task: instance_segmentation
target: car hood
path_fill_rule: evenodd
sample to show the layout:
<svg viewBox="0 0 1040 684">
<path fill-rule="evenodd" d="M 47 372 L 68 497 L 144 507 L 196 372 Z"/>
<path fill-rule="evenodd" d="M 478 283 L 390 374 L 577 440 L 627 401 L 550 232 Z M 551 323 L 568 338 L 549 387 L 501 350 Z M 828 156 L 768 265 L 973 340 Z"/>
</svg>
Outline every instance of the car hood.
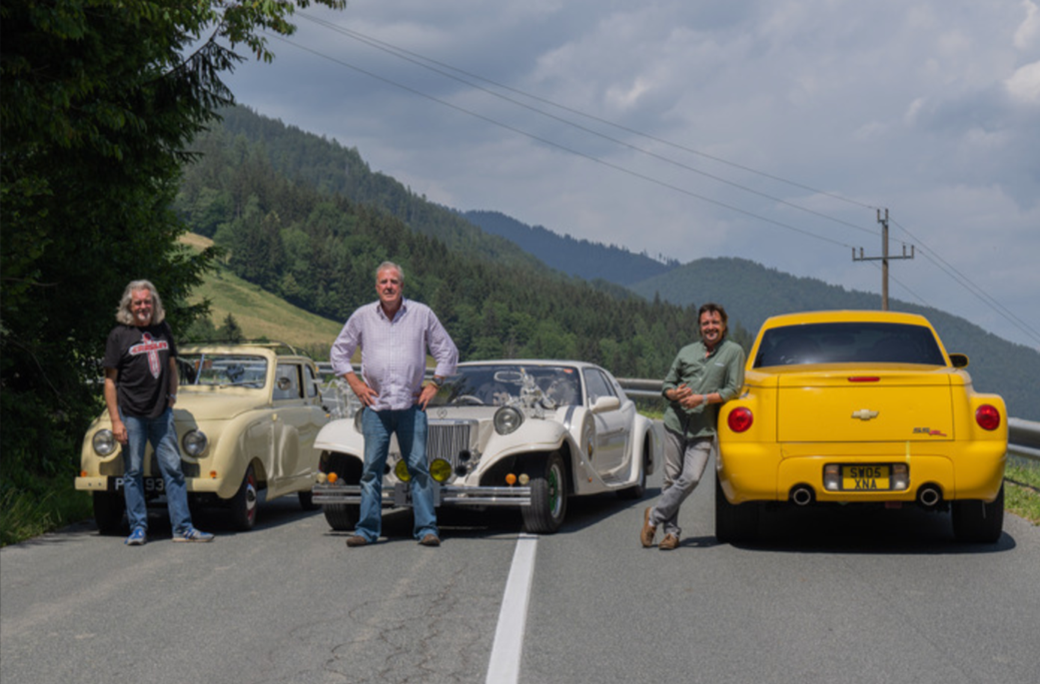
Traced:
<svg viewBox="0 0 1040 684">
<path fill-rule="evenodd" d="M 228 420 L 248 411 L 270 407 L 263 392 L 259 390 L 214 388 L 215 391 L 181 390 L 178 394 L 175 406 L 175 415 L 180 412 L 189 412 L 197 421 L 220 420 Z"/>
</svg>

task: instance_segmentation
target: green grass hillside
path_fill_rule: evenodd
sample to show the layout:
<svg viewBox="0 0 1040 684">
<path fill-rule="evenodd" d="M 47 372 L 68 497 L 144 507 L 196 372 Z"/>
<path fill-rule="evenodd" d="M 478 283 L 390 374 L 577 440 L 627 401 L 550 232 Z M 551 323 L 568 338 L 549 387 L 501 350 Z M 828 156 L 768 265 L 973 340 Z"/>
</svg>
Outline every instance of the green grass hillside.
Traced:
<svg viewBox="0 0 1040 684">
<path fill-rule="evenodd" d="M 307 350 L 319 360 L 326 360 L 329 348 L 343 326 L 344 321 L 333 321 L 302 310 L 253 284 L 248 283 L 224 269 L 206 274 L 204 284 L 195 291 L 189 301 L 196 303 L 204 299 L 211 300 L 211 321 L 219 329 L 230 312 L 248 339 L 264 338 L 287 343 L 295 347 Z M 190 232 L 180 239 L 183 243 L 198 249 L 210 246 L 213 241 Z"/>
</svg>

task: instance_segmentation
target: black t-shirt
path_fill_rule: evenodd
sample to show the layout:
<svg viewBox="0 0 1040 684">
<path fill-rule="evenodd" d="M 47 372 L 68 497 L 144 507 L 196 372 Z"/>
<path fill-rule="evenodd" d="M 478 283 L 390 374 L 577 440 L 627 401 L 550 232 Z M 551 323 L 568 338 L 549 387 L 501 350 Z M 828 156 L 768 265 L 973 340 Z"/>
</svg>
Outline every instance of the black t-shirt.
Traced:
<svg viewBox="0 0 1040 684">
<path fill-rule="evenodd" d="M 103 367 L 117 370 L 118 405 L 125 414 L 137 417 L 154 418 L 162 414 L 167 407 L 170 382 L 170 359 L 178 355 L 170 326 L 165 321 L 161 324 L 141 327 L 120 324 L 112 330 L 107 341 Z"/>
</svg>

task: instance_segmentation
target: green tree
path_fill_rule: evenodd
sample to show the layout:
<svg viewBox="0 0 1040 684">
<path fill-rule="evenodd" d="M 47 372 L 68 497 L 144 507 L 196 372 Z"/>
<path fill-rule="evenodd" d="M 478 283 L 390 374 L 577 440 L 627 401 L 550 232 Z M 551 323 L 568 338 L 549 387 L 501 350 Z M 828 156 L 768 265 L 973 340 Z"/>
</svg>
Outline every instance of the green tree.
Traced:
<svg viewBox="0 0 1040 684">
<path fill-rule="evenodd" d="M 244 334 L 233 314 L 229 312 L 225 318 L 222 326 L 217 332 L 217 339 L 220 341 L 235 344 L 242 342 L 244 338 Z"/>
<path fill-rule="evenodd" d="M 191 158 L 185 146 L 233 97 L 219 77 L 245 58 L 234 51 L 241 44 L 259 59 L 272 60 L 263 31 L 292 34 L 291 14 L 310 0 L 267 0 L 260 2 L 145 0 L 4 0 L 0 9 L 0 261 L 3 295 L 0 305 L 0 398 L 4 427 L 0 435 L 4 487 L 31 486 L 38 476 L 71 473 L 76 447 L 90 416 L 99 408 L 98 361 L 122 290 L 130 279 L 147 277 L 157 285 L 176 331 L 206 310 L 204 305 L 188 306 L 185 299 L 215 256 L 211 251 L 195 254 L 177 243 L 183 227 L 170 208 L 183 164 Z M 342 9 L 346 0 L 315 0 L 321 4 Z"/>
</svg>

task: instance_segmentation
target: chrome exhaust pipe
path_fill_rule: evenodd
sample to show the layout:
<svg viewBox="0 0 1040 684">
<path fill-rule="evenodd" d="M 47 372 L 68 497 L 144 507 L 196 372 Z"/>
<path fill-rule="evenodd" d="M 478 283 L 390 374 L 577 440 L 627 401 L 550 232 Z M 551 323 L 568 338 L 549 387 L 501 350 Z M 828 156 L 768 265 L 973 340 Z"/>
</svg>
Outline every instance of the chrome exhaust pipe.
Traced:
<svg viewBox="0 0 1040 684">
<path fill-rule="evenodd" d="M 812 489 L 803 485 L 804 486 L 799 486 L 792 490 L 791 499 L 793 503 L 799 506 L 805 506 L 813 502 L 814 496 Z"/>
<path fill-rule="evenodd" d="M 926 508 L 933 508 L 941 502 L 942 498 L 941 494 L 937 487 L 931 485 L 920 488 L 917 497 L 918 504 Z"/>
</svg>

